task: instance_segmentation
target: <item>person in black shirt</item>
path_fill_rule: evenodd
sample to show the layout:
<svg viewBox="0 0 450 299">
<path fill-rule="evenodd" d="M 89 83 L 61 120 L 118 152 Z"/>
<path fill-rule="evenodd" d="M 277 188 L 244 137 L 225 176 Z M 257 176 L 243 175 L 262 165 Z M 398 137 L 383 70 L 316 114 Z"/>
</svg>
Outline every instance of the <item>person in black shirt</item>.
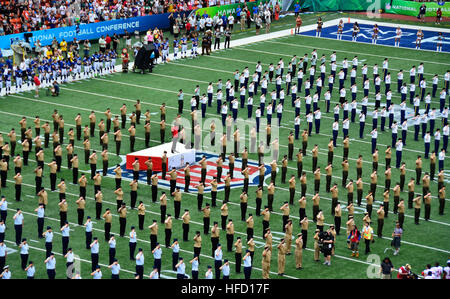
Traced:
<svg viewBox="0 0 450 299">
<path fill-rule="evenodd" d="M 322 264 L 326 265 L 331 266 L 331 254 L 334 241 L 334 238 L 329 228 L 327 231 L 323 233 L 323 244 L 322 251 L 324 255 L 325 259 L 325 262 Z"/>
<path fill-rule="evenodd" d="M 388 257 L 385 257 L 383 261 L 381 262 L 380 267 L 380 274 L 382 279 L 391 279 L 391 274 L 394 269 L 394 267 L 391 261 Z"/>
<path fill-rule="evenodd" d="M 426 9 L 426 5 L 424 4 L 423 3 L 419 10 L 419 14 L 418 18 L 422 21 L 420 22 L 423 22 L 425 21 Z"/>
<path fill-rule="evenodd" d="M 225 36 L 225 41 L 224 48 L 227 49 L 225 48 L 230 48 L 231 32 L 229 28 L 230 27 L 226 27 L 225 34 L 224 32 Z"/>
</svg>

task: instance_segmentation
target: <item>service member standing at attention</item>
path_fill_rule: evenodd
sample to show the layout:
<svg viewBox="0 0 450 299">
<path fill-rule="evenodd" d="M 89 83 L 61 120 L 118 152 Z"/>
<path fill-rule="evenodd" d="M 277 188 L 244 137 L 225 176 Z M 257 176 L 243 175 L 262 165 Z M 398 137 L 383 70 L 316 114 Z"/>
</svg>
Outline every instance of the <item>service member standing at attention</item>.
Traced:
<svg viewBox="0 0 450 299">
<path fill-rule="evenodd" d="M 193 239 L 194 243 L 194 258 L 195 256 L 199 257 L 200 256 L 202 244 L 202 239 L 200 231 L 196 231 L 196 233 Z M 197 259 L 199 262 L 199 258 Z"/>
<path fill-rule="evenodd" d="M 163 223 L 166 217 L 167 203 L 167 197 L 165 192 L 163 190 L 162 194 L 159 199 L 160 201 L 160 222 Z"/>
<path fill-rule="evenodd" d="M 249 217 L 245 220 L 247 225 L 247 241 L 248 241 L 253 238 L 254 230 L 254 221 L 253 217 L 251 213 L 249 213 Z"/>
<path fill-rule="evenodd" d="M 377 236 L 380 238 L 382 238 L 382 235 L 384 223 L 385 214 L 384 207 L 383 205 L 380 205 L 380 207 L 377 211 L 378 219 L 377 232 Z"/>
<path fill-rule="evenodd" d="M 109 241 L 111 237 L 110 233 L 111 229 L 112 221 L 112 216 L 111 212 L 109 208 L 107 208 L 105 212 L 102 216 L 102 217 L 105 221 L 104 227 L 105 235 L 105 241 Z"/>
<path fill-rule="evenodd" d="M 182 223 L 183 233 L 183 241 L 188 241 L 189 229 L 189 225 L 190 217 L 189 210 L 187 209 L 185 209 L 185 213 L 182 215 L 183 225 Z"/>
<path fill-rule="evenodd" d="M 137 277 L 135 278 L 142 279 L 143 279 L 144 267 L 144 263 L 145 259 L 144 255 L 143 250 L 144 249 L 140 248 L 138 249 L 138 253 L 135 258 L 136 264 L 136 271 Z"/>
<path fill-rule="evenodd" d="M 425 221 L 428 221 L 430 219 L 431 207 L 431 202 L 432 200 L 431 193 L 428 193 L 423 195 L 423 198 L 425 210 L 424 217 Z"/>
<path fill-rule="evenodd" d="M 152 225 L 148 226 L 149 230 L 150 228 L 150 233 L 151 251 L 152 251 L 155 249 L 158 243 L 157 240 L 158 227 L 157 220 L 153 220 L 153 221 Z"/>
<path fill-rule="evenodd" d="M 94 272 L 96 268 L 97 270 L 99 259 L 99 245 L 97 237 L 95 237 L 94 236 L 93 241 L 90 245 L 91 253 L 91 257 L 92 269 Z"/>
<path fill-rule="evenodd" d="M 271 256 L 272 252 L 270 248 L 267 246 L 265 246 L 263 251 L 262 254 L 262 278 L 265 279 L 269 279 L 270 268 L 271 260 Z"/>
<path fill-rule="evenodd" d="M 59 207 L 60 223 L 60 227 L 62 227 L 65 223 L 67 219 L 67 215 L 68 205 L 67 201 L 64 198 L 62 201 L 58 203 Z"/>
<path fill-rule="evenodd" d="M 214 252 L 214 257 L 215 263 L 214 261 L 215 271 L 215 277 L 216 279 L 220 279 L 220 267 L 222 266 L 222 262 L 223 254 L 221 247 L 221 244 L 217 244 L 217 248 Z"/>
<path fill-rule="evenodd" d="M 243 257 L 244 265 L 244 271 L 245 279 L 250 279 L 251 277 L 252 264 L 252 260 L 251 255 L 249 250 L 247 250 L 245 256 Z"/>
<path fill-rule="evenodd" d="M 126 226 L 126 221 L 127 211 L 126 204 L 122 202 L 120 207 L 118 210 L 119 215 L 120 231 L 120 236 L 124 238 Z"/>
<path fill-rule="evenodd" d="M 86 201 L 85 200 L 83 197 L 79 197 L 75 202 L 77 205 L 78 224 L 79 226 L 83 225 L 84 213 Z"/>
<path fill-rule="evenodd" d="M 145 206 L 143 202 L 144 201 L 140 201 L 137 210 L 138 208 L 138 216 L 139 230 L 143 230 L 144 229 L 145 213 Z"/>
<path fill-rule="evenodd" d="M 48 279 L 55 279 L 56 274 L 55 270 L 56 264 L 56 260 L 53 253 L 50 253 L 49 257 L 43 262 L 46 264 L 46 268 L 48 277 Z"/>
<path fill-rule="evenodd" d="M 135 209 L 135 207 L 137 199 L 138 193 L 137 195 L 138 184 L 137 180 L 133 179 L 130 183 L 129 185 L 130 187 L 130 205 L 131 209 Z"/>
<path fill-rule="evenodd" d="M 70 229 L 69 224 L 66 220 L 64 224 L 60 229 L 62 237 L 62 254 L 64 255 L 67 253 L 68 249 L 70 233 Z"/>
<path fill-rule="evenodd" d="M 200 210 L 203 212 L 203 223 L 204 233 L 205 235 L 209 234 L 210 218 L 210 211 L 211 213 L 210 207 L 208 203 L 206 203 L 206 206 Z"/>
<path fill-rule="evenodd" d="M 121 129 L 120 131 L 117 127 L 117 130 L 113 133 L 114 135 L 115 140 L 116 144 L 116 155 L 118 156 L 120 153 L 121 142 L 122 136 Z"/>
<path fill-rule="evenodd" d="M 287 251 L 285 241 L 284 237 L 278 245 L 277 244 L 278 254 L 278 275 L 283 276 L 284 274 L 285 267 L 286 253 Z"/>
<path fill-rule="evenodd" d="M 217 248 L 219 243 L 220 229 L 218 226 L 218 223 L 215 221 L 211 230 L 211 239 L 212 255 L 214 258 L 214 253 Z"/>
</svg>

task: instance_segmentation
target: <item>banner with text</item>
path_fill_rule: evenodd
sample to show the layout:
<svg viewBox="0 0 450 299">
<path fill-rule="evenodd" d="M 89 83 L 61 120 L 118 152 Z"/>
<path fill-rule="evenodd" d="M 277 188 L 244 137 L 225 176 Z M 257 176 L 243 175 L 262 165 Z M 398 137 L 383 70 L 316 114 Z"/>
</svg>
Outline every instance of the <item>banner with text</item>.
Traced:
<svg viewBox="0 0 450 299">
<path fill-rule="evenodd" d="M 79 40 L 93 39 L 97 39 L 102 36 L 117 34 L 123 34 L 125 30 L 131 33 L 135 31 L 144 31 L 156 27 L 164 29 L 169 28 L 169 24 L 168 13 L 165 14 L 161 14 L 114 20 L 88 24 L 50 29 L 31 32 L 33 36 L 28 40 L 33 48 L 35 42 L 39 39 L 42 46 L 50 45 L 55 37 L 59 42 L 63 39 L 70 43 L 75 37 Z M 0 49 L 9 49 L 12 41 L 16 39 L 25 40 L 24 33 L 0 36 Z"/>
<path fill-rule="evenodd" d="M 424 4 L 426 5 L 426 15 L 424 16 L 431 17 L 436 17 L 436 11 L 441 8 L 443 18 L 444 17 L 450 17 L 450 2 L 442 2 L 444 1 L 436 2 L 419 2 L 399 0 L 393 0 L 392 5 L 390 3 L 386 3 L 385 8 L 385 13 L 402 14 L 400 15 L 418 16 L 420 7 Z"/>
<path fill-rule="evenodd" d="M 375 12 L 380 9 L 383 9 L 386 2 L 390 2 L 390 0 L 294 0 L 291 6 L 290 10 L 293 11 L 295 3 L 299 3 L 302 9 L 307 9 L 314 12 L 325 11 L 366 11 L 366 10 Z"/>
<path fill-rule="evenodd" d="M 195 12 L 196 15 L 202 16 L 206 14 L 208 14 L 210 17 L 214 17 L 218 12 L 219 16 L 233 14 L 236 18 L 236 10 L 239 5 L 242 9 L 244 7 L 244 3 L 237 3 L 233 4 L 225 5 L 209 7 L 197 9 Z M 245 4 L 251 13 L 253 13 L 253 7 L 255 6 L 259 6 L 260 3 L 264 4 L 266 3 L 270 3 L 272 7 L 272 5 L 278 1 L 281 8 L 282 0 L 269 1 L 267 0 L 258 0 L 260 1 L 246 2 Z"/>
</svg>

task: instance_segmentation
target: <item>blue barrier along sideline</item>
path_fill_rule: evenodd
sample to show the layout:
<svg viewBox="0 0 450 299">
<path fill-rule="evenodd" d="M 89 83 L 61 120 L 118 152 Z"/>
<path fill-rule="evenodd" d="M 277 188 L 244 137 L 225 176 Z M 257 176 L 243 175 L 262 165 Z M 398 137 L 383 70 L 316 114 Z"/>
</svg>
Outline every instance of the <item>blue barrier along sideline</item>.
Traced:
<svg viewBox="0 0 450 299">
<path fill-rule="evenodd" d="M 146 31 L 151 28 L 168 29 L 170 25 L 168 17 L 171 13 L 160 14 L 115 20 L 72 26 L 29 32 L 33 34 L 29 39 L 31 47 L 35 47 L 35 42 L 39 39 L 42 46 L 50 45 L 55 37 L 60 42 L 63 38 L 68 42 L 72 42 L 76 38 L 79 40 L 87 40 L 97 39 L 108 34 L 111 36 L 115 33 L 121 35 L 126 31 L 132 33 L 137 30 L 138 32 Z M 28 32 L 21 33 L 3 36 L 0 37 L 0 49 L 10 49 L 11 41 L 16 39 L 25 41 L 24 34 Z M 183 12 L 187 15 L 189 12 Z M 173 13 L 175 17 L 177 14 Z"/>
</svg>

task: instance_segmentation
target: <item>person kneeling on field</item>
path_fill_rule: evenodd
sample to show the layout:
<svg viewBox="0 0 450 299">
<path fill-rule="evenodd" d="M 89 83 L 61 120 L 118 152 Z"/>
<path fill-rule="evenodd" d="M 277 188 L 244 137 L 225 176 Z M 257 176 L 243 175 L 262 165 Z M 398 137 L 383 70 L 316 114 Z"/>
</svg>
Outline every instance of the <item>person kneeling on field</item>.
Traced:
<svg viewBox="0 0 450 299">
<path fill-rule="evenodd" d="M 59 85 L 57 81 L 54 81 L 52 87 L 51 85 L 50 89 L 52 96 L 59 96 L 59 92 L 60 90 Z"/>
</svg>

